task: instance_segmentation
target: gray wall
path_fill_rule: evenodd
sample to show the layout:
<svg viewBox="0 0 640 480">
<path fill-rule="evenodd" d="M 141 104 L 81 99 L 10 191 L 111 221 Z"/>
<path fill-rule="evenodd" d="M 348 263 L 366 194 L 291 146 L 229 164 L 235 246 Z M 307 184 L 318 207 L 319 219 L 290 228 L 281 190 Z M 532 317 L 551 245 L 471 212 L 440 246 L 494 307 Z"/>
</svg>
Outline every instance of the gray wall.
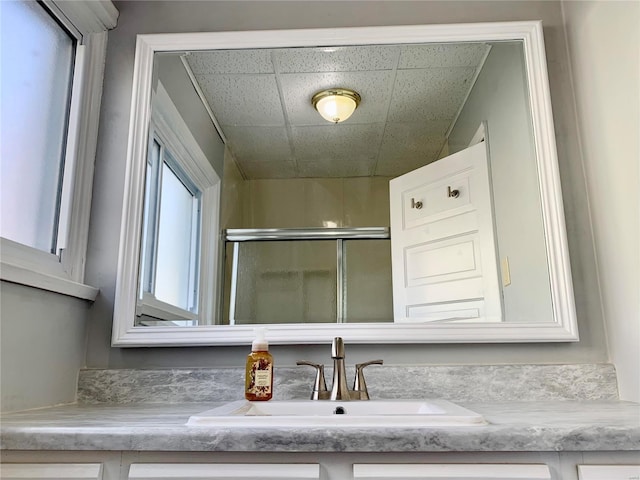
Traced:
<svg viewBox="0 0 640 480">
<path fill-rule="evenodd" d="M 218 134 L 212 121 L 195 90 L 178 54 L 161 54 L 156 56 L 156 77 L 164 87 L 181 116 L 203 152 L 220 178 L 223 176 L 224 153 L 225 146 Z"/>
<path fill-rule="evenodd" d="M 618 372 L 621 399 L 640 401 L 640 376 L 637 369 L 640 364 L 640 226 L 640 171 L 640 3 L 634 2 L 563 2 L 577 103 L 577 121 L 579 125 L 593 225 L 603 308 L 606 322 L 609 352 Z"/>
<path fill-rule="evenodd" d="M 78 370 L 84 366 L 86 335 L 86 321 L 89 302 L 67 296 L 6 282 L 0 282 L 0 362 L 1 396 L 0 405 L 3 412 L 27 409 L 65 403 L 71 403 L 75 401 Z"/>
<path fill-rule="evenodd" d="M 495 2 L 405 1 L 373 2 L 188 2 L 132 2 L 115 2 L 120 12 L 118 27 L 110 32 L 94 189 L 87 275 L 87 283 L 100 287 L 101 293 L 90 312 L 87 363 L 90 367 L 127 367 L 142 368 L 159 367 L 238 366 L 243 364 L 248 347 L 150 348 L 126 349 L 110 348 L 110 341 L 128 129 L 129 107 L 131 99 L 135 33 L 239 30 L 474 22 L 541 19 L 544 27 L 561 173 L 581 341 L 573 344 L 455 345 L 349 346 L 349 362 L 381 357 L 389 364 L 446 363 L 529 363 L 602 362 L 608 359 L 599 297 L 587 200 L 575 122 L 575 107 L 572 89 L 567 69 L 568 61 L 560 4 L 556 2 L 499 1 Z M 328 345 L 313 346 L 276 346 L 272 348 L 278 365 L 291 365 L 300 358 L 326 362 L 329 355 Z"/>
</svg>

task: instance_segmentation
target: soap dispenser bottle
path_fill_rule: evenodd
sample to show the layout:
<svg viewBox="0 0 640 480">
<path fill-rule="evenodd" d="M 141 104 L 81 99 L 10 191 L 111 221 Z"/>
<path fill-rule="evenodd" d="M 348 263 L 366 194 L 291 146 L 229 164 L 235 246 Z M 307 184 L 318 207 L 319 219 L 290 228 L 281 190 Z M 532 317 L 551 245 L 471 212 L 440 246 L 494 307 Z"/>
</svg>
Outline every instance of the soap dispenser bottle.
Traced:
<svg viewBox="0 0 640 480">
<path fill-rule="evenodd" d="M 262 401 L 271 400 L 273 393 L 273 357 L 268 351 L 268 343 L 265 337 L 265 328 L 256 328 L 256 337 L 252 344 L 252 352 L 247 356 L 246 366 L 245 389 L 245 398 L 250 401 Z"/>
</svg>

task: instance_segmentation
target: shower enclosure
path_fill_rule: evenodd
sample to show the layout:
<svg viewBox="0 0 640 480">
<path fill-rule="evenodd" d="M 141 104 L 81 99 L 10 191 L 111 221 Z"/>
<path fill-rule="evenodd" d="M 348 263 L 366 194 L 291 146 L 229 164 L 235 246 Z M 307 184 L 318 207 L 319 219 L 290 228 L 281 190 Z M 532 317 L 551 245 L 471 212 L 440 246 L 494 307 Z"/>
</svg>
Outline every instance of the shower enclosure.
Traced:
<svg viewBox="0 0 640 480">
<path fill-rule="evenodd" d="M 382 227 L 364 228 L 272 229 L 229 229 L 223 232 L 225 244 L 224 294 L 222 324 L 336 323 L 375 322 L 392 322 L 391 254 L 389 229 Z"/>
</svg>

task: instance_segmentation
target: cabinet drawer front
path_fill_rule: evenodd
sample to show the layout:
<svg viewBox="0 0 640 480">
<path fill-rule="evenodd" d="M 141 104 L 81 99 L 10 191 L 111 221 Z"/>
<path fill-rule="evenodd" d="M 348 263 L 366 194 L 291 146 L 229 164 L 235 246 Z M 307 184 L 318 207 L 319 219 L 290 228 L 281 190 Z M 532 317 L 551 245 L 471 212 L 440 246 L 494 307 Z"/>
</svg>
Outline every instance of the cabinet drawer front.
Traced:
<svg viewBox="0 0 640 480">
<path fill-rule="evenodd" d="M 416 480 L 420 479 L 457 480 L 551 480 L 548 466 L 540 464 L 520 464 L 516 465 L 496 464 L 353 464 L 354 480 Z"/>
<path fill-rule="evenodd" d="M 27 480 L 31 479 L 35 480 L 39 479 L 46 480 L 102 480 L 102 464 L 65 464 L 43 463 L 16 463 L 14 464 L 0 464 L 0 477 L 4 480 Z"/>
<path fill-rule="evenodd" d="M 280 480 L 319 480 L 319 464 L 224 464 L 180 463 L 164 464 L 159 463 L 155 464 L 131 464 L 128 480 L 162 480 L 166 479 L 177 480 L 239 480 L 243 479 Z"/>
<path fill-rule="evenodd" d="M 578 465 L 579 480 L 640 480 L 640 465 Z"/>
</svg>

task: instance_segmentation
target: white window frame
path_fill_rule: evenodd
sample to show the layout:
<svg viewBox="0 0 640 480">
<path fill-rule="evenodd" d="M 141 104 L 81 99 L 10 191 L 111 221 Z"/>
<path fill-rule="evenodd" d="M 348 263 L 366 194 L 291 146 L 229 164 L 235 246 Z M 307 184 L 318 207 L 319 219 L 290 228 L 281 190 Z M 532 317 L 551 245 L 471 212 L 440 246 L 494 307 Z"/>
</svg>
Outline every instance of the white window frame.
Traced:
<svg viewBox="0 0 640 480">
<path fill-rule="evenodd" d="M 220 179 L 190 131 L 161 82 L 158 83 L 154 96 L 149 133 L 149 139 L 157 136 L 170 152 L 184 173 L 201 193 L 200 236 L 198 295 L 198 314 L 194 313 L 158 300 L 155 296 L 145 293 L 142 299 L 138 298 L 135 314 L 152 316 L 159 320 L 175 320 L 183 324 L 190 321 L 193 326 L 213 323 L 216 311 L 216 291 L 218 264 L 220 185 Z M 138 285 L 131 286 L 139 293 L 142 275 L 141 258 L 138 263 L 139 272 Z M 150 323 L 159 323 L 150 319 Z"/>
<path fill-rule="evenodd" d="M 109 0 L 101 0 L 70 2 L 62 0 L 44 0 L 44 4 L 54 18 L 64 25 L 77 42 L 76 48 L 65 156 L 64 176 L 60 215 L 58 223 L 58 254 L 49 253 L 5 238 L 0 238 L 0 279 L 93 301 L 98 292 L 96 288 L 83 284 L 88 234 L 92 186 L 107 38 L 107 30 L 115 27 L 119 12 Z"/>
<path fill-rule="evenodd" d="M 182 153 L 176 153 L 171 145 L 182 141 L 173 137 L 172 132 L 167 132 L 173 139 L 169 143 L 165 134 L 158 126 L 152 117 L 150 132 L 148 157 L 153 143 L 158 143 L 160 147 L 160 154 L 158 158 L 158 184 L 154 190 L 156 198 L 153 200 L 156 207 L 154 211 L 155 216 L 153 232 L 148 230 L 150 220 L 145 217 L 149 213 L 145 208 L 145 215 L 141 240 L 141 254 L 139 270 L 138 288 L 139 292 L 136 314 L 153 317 L 159 320 L 179 320 L 184 325 L 197 326 L 198 314 L 189 309 L 185 309 L 158 299 L 154 292 L 146 291 L 145 278 L 146 273 L 150 273 L 154 277 L 151 281 L 152 289 L 155 290 L 157 275 L 157 247 L 160 237 L 158 216 L 162 203 L 162 173 L 165 162 L 172 172 L 174 166 L 183 172 L 181 176 L 175 173 L 178 178 L 184 175 L 187 181 L 192 184 L 198 192 L 198 212 L 192 211 L 192 217 L 197 217 L 196 232 L 192 238 L 192 242 L 197 239 L 197 247 L 190 260 L 191 267 L 196 269 L 196 273 L 189 281 L 189 290 L 198 292 L 190 302 L 199 312 L 200 288 L 200 274 L 199 276 L 201 243 L 203 236 L 208 240 L 210 232 L 202 233 L 200 226 L 204 208 L 202 196 L 202 191 L 210 186 L 207 182 L 192 178 L 189 174 L 183 173 L 187 170 L 188 164 L 192 164 L 196 161 L 189 155 L 185 158 Z M 152 242 L 155 247 L 151 253 L 144 247 L 148 236 L 153 236 Z M 152 272 L 146 272 L 148 260 L 153 263 Z M 166 162 L 164 151 L 168 151 L 171 162 Z M 145 190 L 145 205 L 149 200 L 146 196 L 150 193 Z M 154 257 L 150 260 L 144 256 L 148 253 Z M 215 208 L 215 205 L 210 205 L 206 208 Z"/>
</svg>

